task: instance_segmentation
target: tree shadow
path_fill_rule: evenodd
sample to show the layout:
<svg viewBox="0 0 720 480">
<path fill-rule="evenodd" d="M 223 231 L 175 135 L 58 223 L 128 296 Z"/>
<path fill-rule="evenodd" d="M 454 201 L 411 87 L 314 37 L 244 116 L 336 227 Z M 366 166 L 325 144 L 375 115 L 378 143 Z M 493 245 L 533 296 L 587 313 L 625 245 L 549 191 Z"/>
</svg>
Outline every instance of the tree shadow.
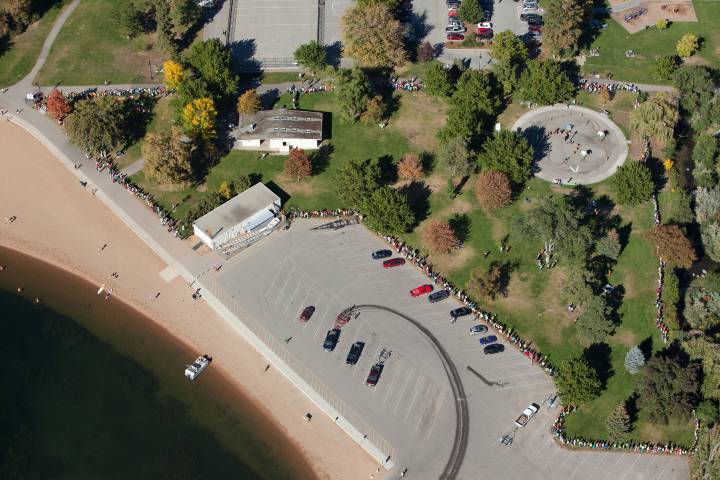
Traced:
<svg viewBox="0 0 720 480">
<path fill-rule="evenodd" d="M 142 97 L 142 108 L 136 108 L 136 103 L 131 101 L 125 103 L 126 117 L 126 127 L 125 148 L 139 141 L 146 135 L 148 126 L 152 119 L 153 113 L 153 108 L 157 100 L 153 97 Z"/>
<path fill-rule="evenodd" d="M 625 249 L 629 242 L 630 237 L 632 230 L 632 222 L 628 222 L 628 223 L 621 226 L 617 228 L 618 233 L 619 241 L 622 247 L 621 251 Z"/>
<path fill-rule="evenodd" d="M 255 39 L 242 39 L 228 44 L 232 54 L 233 61 L 239 71 L 250 71 L 252 72 L 261 71 L 262 67 L 259 61 L 253 58 L 253 57 L 257 50 Z"/>
<path fill-rule="evenodd" d="M 7 35 L 0 36 L 0 57 L 4 54 L 8 51 L 9 51 L 13 44 L 11 40 L 9 35 L 5 34 Z"/>
<path fill-rule="evenodd" d="M 327 56 L 326 57 L 327 63 L 332 67 L 337 68 L 340 66 L 340 62 L 342 58 L 342 43 L 339 41 L 334 42 L 334 43 L 326 45 L 325 48 Z"/>
<path fill-rule="evenodd" d="M 281 93 L 277 88 L 272 88 L 262 93 L 259 98 L 264 109 L 272 109 L 280 97 Z"/>
<path fill-rule="evenodd" d="M 432 174 L 437 162 L 437 157 L 433 152 L 423 151 L 419 155 L 423 171 L 427 175 Z"/>
<path fill-rule="evenodd" d="M 637 403 L 639 396 L 637 393 L 633 393 L 631 396 L 626 399 L 625 403 L 625 407 L 628 414 L 631 427 L 630 431 L 634 430 L 634 424 L 638 421 L 639 408 Z"/>
<path fill-rule="evenodd" d="M 545 127 L 533 125 L 521 131 L 521 133 L 527 140 L 533 149 L 533 161 L 536 163 L 548 154 L 550 147 L 549 139 Z M 537 165 L 533 164 L 533 171 L 537 172 Z"/>
<path fill-rule="evenodd" d="M 429 198 L 432 192 L 430 188 L 422 181 L 413 181 L 401 188 L 400 191 L 408 199 L 408 203 L 415 216 L 415 225 L 417 225 L 428 217 L 430 209 Z"/>
<path fill-rule="evenodd" d="M 380 170 L 380 185 L 386 185 L 394 183 L 397 181 L 397 169 L 396 164 L 392 155 L 383 155 L 377 158 L 377 164 Z"/>
<path fill-rule="evenodd" d="M 606 343 L 594 343 L 584 351 L 583 356 L 588 363 L 597 373 L 603 388 L 605 390 L 609 378 L 614 374 L 614 371 L 611 362 L 611 347 Z"/>
<path fill-rule="evenodd" d="M 325 171 L 330 162 L 331 156 L 335 149 L 333 145 L 329 143 L 323 143 L 316 151 L 311 154 L 311 160 L 313 172 L 313 176 L 319 174 Z"/>
<path fill-rule="evenodd" d="M 427 21 L 427 12 L 418 13 L 412 10 L 408 13 L 406 22 L 407 27 L 406 42 L 405 40 L 407 52 L 411 52 L 411 61 L 415 61 L 416 59 L 417 48 L 433 28 Z"/>
<path fill-rule="evenodd" d="M 654 337 L 650 336 L 638 344 L 638 347 L 644 355 L 645 359 L 649 359 L 652 355 L 653 348 L 653 338 Z"/>
<path fill-rule="evenodd" d="M 466 214 L 456 214 L 449 219 L 449 224 L 454 232 L 457 239 L 461 242 L 465 242 L 469 236 L 471 224 L 471 218 Z"/>
</svg>

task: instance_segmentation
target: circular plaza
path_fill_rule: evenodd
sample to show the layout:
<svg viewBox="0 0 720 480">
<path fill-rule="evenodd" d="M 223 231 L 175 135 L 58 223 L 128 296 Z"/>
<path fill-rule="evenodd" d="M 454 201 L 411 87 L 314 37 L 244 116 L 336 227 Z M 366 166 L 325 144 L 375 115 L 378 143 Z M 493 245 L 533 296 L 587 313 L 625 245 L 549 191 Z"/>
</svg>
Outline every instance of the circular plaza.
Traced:
<svg viewBox="0 0 720 480">
<path fill-rule="evenodd" d="M 596 183 L 613 175 L 619 166 L 625 162 L 628 154 L 628 142 L 620 128 L 604 114 L 584 107 L 561 105 L 535 108 L 521 116 L 514 124 L 512 130 L 524 135 L 533 147 L 535 152 L 534 176 L 554 183 L 571 185 Z"/>
</svg>

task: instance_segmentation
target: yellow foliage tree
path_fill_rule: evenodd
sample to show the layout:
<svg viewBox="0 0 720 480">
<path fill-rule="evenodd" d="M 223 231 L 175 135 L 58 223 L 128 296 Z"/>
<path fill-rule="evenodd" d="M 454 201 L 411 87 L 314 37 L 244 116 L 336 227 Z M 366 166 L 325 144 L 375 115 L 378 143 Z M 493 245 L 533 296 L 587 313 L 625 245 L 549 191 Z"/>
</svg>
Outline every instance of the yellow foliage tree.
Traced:
<svg viewBox="0 0 720 480">
<path fill-rule="evenodd" d="M 215 121 L 217 116 L 217 112 L 213 99 L 205 97 L 205 98 L 196 99 L 186 105 L 183 110 L 183 124 L 186 131 L 193 135 L 198 136 L 206 140 L 214 138 L 216 133 L 215 130 L 216 125 Z"/>
<path fill-rule="evenodd" d="M 218 189 L 218 193 L 224 198 L 228 201 L 233 195 L 233 193 L 231 188 L 227 181 L 223 181 Z"/>
<path fill-rule="evenodd" d="M 690 33 L 683 35 L 677 43 L 676 48 L 678 55 L 683 58 L 688 58 L 694 54 L 699 48 L 698 37 Z"/>
<path fill-rule="evenodd" d="M 255 89 L 251 89 L 243 93 L 239 98 L 237 104 L 237 109 L 238 113 L 243 114 L 252 114 L 256 113 L 261 110 L 262 105 Z"/>
<path fill-rule="evenodd" d="M 404 43 L 405 28 L 395 17 L 388 6 L 382 3 L 377 2 L 370 4 L 356 6 L 348 9 L 342 19 L 344 53 L 348 56 L 355 58 L 360 66 L 372 68 L 379 67 L 390 67 L 404 64 L 407 58 Z"/>
<path fill-rule="evenodd" d="M 184 78 L 184 71 L 182 65 L 178 63 L 171 60 L 168 60 L 163 63 L 163 68 L 164 74 L 165 84 L 168 89 L 173 90 L 177 88 Z"/>
</svg>

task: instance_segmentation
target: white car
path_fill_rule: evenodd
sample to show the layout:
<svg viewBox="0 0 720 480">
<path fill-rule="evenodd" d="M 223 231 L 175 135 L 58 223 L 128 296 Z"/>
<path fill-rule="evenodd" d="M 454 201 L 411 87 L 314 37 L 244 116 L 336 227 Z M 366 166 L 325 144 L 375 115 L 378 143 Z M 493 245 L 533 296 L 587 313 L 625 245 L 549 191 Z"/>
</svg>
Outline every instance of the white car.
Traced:
<svg viewBox="0 0 720 480">
<path fill-rule="evenodd" d="M 539 407 L 537 404 L 531 403 L 515 421 L 515 425 L 518 427 L 524 427 L 534 416 L 539 411 Z"/>
<path fill-rule="evenodd" d="M 464 26 L 462 25 L 455 24 L 451 25 L 446 26 L 446 33 L 464 33 L 466 30 Z"/>
<path fill-rule="evenodd" d="M 527 4 L 523 4 L 522 10 L 525 12 L 530 11 L 537 11 L 539 8 L 538 4 L 534 3 L 529 3 Z"/>
<path fill-rule="evenodd" d="M 492 22 L 481 22 L 477 24 L 477 28 L 485 28 L 492 29 L 493 27 L 493 26 Z"/>
<path fill-rule="evenodd" d="M 475 335 L 484 333 L 488 331 L 488 329 L 485 325 L 477 324 L 479 325 L 475 325 L 470 328 L 470 333 L 471 335 Z"/>
</svg>

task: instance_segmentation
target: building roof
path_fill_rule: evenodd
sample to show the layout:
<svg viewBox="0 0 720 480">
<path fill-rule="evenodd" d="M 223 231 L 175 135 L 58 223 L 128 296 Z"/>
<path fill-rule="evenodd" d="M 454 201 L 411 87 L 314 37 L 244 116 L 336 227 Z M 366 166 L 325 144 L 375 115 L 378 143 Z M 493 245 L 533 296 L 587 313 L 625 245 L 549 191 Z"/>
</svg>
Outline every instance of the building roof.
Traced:
<svg viewBox="0 0 720 480">
<path fill-rule="evenodd" d="M 253 115 L 245 118 L 235 131 L 237 140 L 268 139 L 279 139 L 286 138 L 322 140 L 323 112 L 300 110 L 277 109 L 260 111 Z"/>
<path fill-rule="evenodd" d="M 219 233 L 235 226 L 243 222 L 271 204 L 280 202 L 280 198 L 269 189 L 262 183 L 258 183 L 229 200 L 205 215 L 201 217 L 194 222 L 195 226 L 213 238 Z"/>
</svg>

